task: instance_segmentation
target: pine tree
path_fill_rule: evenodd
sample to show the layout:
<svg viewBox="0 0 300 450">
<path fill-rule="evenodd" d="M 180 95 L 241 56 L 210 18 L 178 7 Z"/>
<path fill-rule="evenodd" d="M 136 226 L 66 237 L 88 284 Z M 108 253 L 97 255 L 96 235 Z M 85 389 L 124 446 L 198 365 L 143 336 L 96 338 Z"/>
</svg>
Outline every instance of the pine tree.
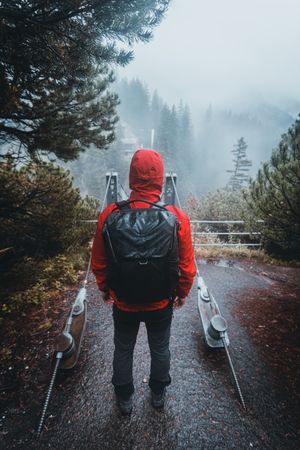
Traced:
<svg viewBox="0 0 300 450">
<path fill-rule="evenodd" d="M 232 151 L 234 155 L 233 163 L 234 163 L 234 170 L 227 170 L 228 173 L 232 173 L 231 177 L 228 184 L 232 189 L 234 191 L 238 191 L 249 182 L 249 176 L 244 172 L 249 172 L 251 165 L 252 167 L 252 162 L 247 158 L 246 151 L 248 146 L 242 136 L 238 141 L 235 147 Z"/>
<path fill-rule="evenodd" d="M 249 193 L 245 196 L 247 201 L 257 219 L 263 219 L 262 231 L 265 247 L 272 253 L 282 257 L 299 259 L 300 251 L 300 120 L 297 120 L 293 126 L 282 137 L 278 146 L 273 152 L 270 161 L 264 164 L 259 171 L 255 180 L 251 180 Z"/>
<path fill-rule="evenodd" d="M 171 151 L 171 153 L 173 156 L 175 159 L 178 153 L 178 140 L 179 124 L 177 112 L 175 105 L 172 105 L 171 112 L 169 128 L 169 139 Z"/>
<path fill-rule="evenodd" d="M 174 168 L 174 158 L 176 157 L 177 147 L 178 120 L 175 106 L 173 105 L 172 109 L 165 103 L 161 111 L 160 118 L 157 135 L 157 150 L 161 152 L 164 156 L 166 164 L 169 168 Z"/>
<path fill-rule="evenodd" d="M 51 164 L 30 162 L 19 168 L 13 160 L 1 165 L 0 172 L 0 242 L 3 247 L 14 247 L 13 260 L 25 256 L 30 256 L 36 258 L 55 255 L 79 244 L 86 243 L 89 235 L 86 226 L 75 222 L 80 218 L 89 218 L 93 213 L 88 202 L 82 199 L 78 190 L 72 186 L 72 180 L 68 172 Z"/>
<path fill-rule="evenodd" d="M 169 0 L 130 1 L 126 0 L 108 2 L 87 0 L 69 1 L 20 0 L 16 1 L 4 0 L 0 2 L 0 99 L 0 144 L 10 145 L 13 150 L 23 149 L 29 157 L 36 158 L 40 151 L 51 152 L 66 160 L 76 157 L 79 151 L 89 143 L 93 143 L 99 148 L 106 148 L 114 137 L 113 128 L 116 121 L 115 107 L 117 103 L 116 95 L 106 93 L 113 77 L 108 68 L 109 64 L 127 64 L 132 58 L 132 53 L 119 47 L 120 42 L 130 44 L 136 41 L 147 41 L 151 38 L 152 30 L 160 21 L 168 6 Z"/>
<path fill-rule="evenodd" d="M 121 83 L 116 85 L 117 92 L 120 96 L 121 102 L 119 109 L 120 115 L 133 131 L 138 138 L 140 143 L 144 146 L 149 146 L 151 131 L 150 108 L 150 98 L 147 86 L 138 79 L 134 79 L 129 82 L 126 80 L 122 80 Z"/>
<path fill-rule="evenodd" d="M 11 146 L 15 144 L 23 145 L 26 149 L 28 155 L 34 160 L 40 154 L 52 153 L 63 161 L 71 160 L 77 157 L 79 152 L 92 143 L 98 148 L 107 148 L 114 138 L 114 126 L 117 120 L 115 106 L 119 103 L 116 94 L 109 93 L 106 89 L 108 84 L 112 81 L 112 74 L 102 69 L 102 79 L 96 79 L 97 71 L 91 70 L 85 79 L 75 82 L 72 88 L 65 84 L 63 79 L 58 88 L 56 80 L 39 81 L 32 87 L 35 93 L 30 95 L 31 100 L 29 104 L 26 99 L 22 99 L 18 112 L 9 114 L 12 119 L 0 122 L 0 142 L 9 142 Z M 22 111 L 23 119 L 20 127 L 20 111 Z"/>
<path fill-rule="evenodd" d="M 178 139 L 178 145 L 179 149 L 178 153 L 183 161 L 187 162 L 191 160 L 193 147 L 193 130 L 190 113 L 189 106 L 187 105 L 183 106 L 182 104 L 179 104 L 178 113 L 179 128 Z"/>
<path fill-rule="evenodd" d="M 152 96 L 150 108 L 151 124 L 151 129 L 154 129 L 155 134 L 154 135 L 154 147 L 156 146 L 157 140 L 157 136 L 159 124 L 159 121 L 161 113 L 163 106 L 163 101 L 158 94 L 156 90 L 155 90 Z"/>
</svg>

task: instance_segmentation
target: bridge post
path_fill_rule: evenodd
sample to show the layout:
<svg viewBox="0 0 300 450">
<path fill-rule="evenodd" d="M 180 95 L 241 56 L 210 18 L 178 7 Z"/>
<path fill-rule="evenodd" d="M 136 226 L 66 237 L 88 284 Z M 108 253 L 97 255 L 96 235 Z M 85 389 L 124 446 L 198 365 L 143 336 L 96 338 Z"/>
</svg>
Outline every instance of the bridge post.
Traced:
<svg viewBox="0 0 300 450">
<path fill-rule="evenodd" d="M 106 204 L 114 203 L 118 201 L 118 172 L 114 172 L 110 173 L 106 173 L 106 187 L 109 181 L 110 181 L 107 194 L 107 200 Z"/>
<path fill-rule="evenodd" d="M 174 173 L 166 173 L 165 180 L 164 197 L 164 201 L 166 204 L 170 204 L 175 205 L 176 198 L 174 186 L 172 181 L 172 177 L 176 186 L 177 179 L 177 175 Z"/>
</svg>

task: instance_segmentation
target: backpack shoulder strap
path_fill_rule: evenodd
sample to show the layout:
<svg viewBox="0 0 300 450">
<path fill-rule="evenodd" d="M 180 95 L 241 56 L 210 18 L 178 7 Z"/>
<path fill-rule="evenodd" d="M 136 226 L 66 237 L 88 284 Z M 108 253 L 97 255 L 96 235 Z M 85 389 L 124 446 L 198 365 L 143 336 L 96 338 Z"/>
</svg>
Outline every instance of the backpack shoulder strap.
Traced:
<svg viewBox="0 0 300 450">
<path fill-rule="evenodd" d="M 123 200 L 125 201 L 116 202 L 116 209 L 120 209 L 119 210 L 123 209 L 127 210 L 131 209 L 129 205 L 131 204 L 130 200 Z"/>
<path fill-rule="evenodd" d="M 124 210 L 129 210 L 131 209 L 129 205 L 132 203 L 137 202 L 141 202 L 146 203 L 150 205 L 150 207 L 157 207 L 164 210 L 168 210 L 166 208 L 166 204 L 159 200 L 158 202 L 151 202 L 147 200 L 141 199 L 137 199 L 133 200 L 128 200 L 117 202 L 116 201 L 116 206 L 113 211 L 117 210 L 115 209 Z"/>
</svg>

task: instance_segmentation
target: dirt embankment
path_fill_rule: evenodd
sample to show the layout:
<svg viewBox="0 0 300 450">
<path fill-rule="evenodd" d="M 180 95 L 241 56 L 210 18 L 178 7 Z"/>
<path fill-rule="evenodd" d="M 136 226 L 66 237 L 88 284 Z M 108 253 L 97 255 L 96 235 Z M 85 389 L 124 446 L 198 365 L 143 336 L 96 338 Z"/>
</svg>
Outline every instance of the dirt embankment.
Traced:
<svg viewBox="0 0 300 450">
<path fill-rule="evenodd" d="M 300 268 L 277 266 L 256 263 L 244 260 L 239 262 L 241 269 L 248 271 L 266 279 L 270 285 L 267 289 L 253 288 L 247 292 L 247 298 L 241 305 L 237 302 L 234 312 L 238 317 L 241 323 L 247 330 L 248 334 L 268 363 L 277 377 L 294 398 L 296 404 L 300 402 L 300 285 Z"/>
</svg>

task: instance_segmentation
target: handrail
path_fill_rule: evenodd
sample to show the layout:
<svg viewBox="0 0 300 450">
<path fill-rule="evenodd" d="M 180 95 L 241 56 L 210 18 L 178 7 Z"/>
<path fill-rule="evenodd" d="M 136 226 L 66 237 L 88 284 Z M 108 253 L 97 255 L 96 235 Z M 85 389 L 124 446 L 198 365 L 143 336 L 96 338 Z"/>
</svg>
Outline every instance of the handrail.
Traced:
<svg viewBox="0 0 300 450">
<path fill-rule="evenodd" d="M 215 224 L 244 224 L 245 222 L 246 221 L 240 220 L 229 220 L 225 221 L 213 220 L 193 220 L 189 221 L 192 223 Z M 262 223 L 265 221 L 261 220 L 257 220 L 254 222 L 258 223 Z"/>
<path fill-rule="evenodd" d="M 196 231 L 195 228 L 199 230 L 199 226 L 207 224 L 223 224 L 227 225 L 236 224 L 242 225 L 246 223 L 245 221 L 241 220 L 228 220 L 224 221 L 218 220 L 191 220 L 192 229 L 193 243 L 194 247 L 256 247 L 261 248 L 262 243 L 261 240 L 262 234 L 257 231 L 231 231 L 219 231 Z M 203 243 L 199 242 L 199 236 L 210 236 L 214 237 L 221 236 L 256 236 L 259 242 L 240 243 L 234 242 L 221 242 Z M 262 223 L 262 220 L 257 220 L 256 223 Z M 194 242 L 196 237 L 198 237 L 198 242 Z"/>
<path fill-rule="evenodd" d="M 261 233 L 259 232 L 193 232 L 193 235 L 261 235 Z"/>
<path fill-rule="evenodd" d="M 219 242 L 221 243 L 208 243 L 210 244 L 204 243 L 194 243 L 193 246 L 196 247 L 238 247 L 261 247 L 261 243 L 256 243 L 258 244 L 252 243 L 225 243 Z"/>
</svg>

